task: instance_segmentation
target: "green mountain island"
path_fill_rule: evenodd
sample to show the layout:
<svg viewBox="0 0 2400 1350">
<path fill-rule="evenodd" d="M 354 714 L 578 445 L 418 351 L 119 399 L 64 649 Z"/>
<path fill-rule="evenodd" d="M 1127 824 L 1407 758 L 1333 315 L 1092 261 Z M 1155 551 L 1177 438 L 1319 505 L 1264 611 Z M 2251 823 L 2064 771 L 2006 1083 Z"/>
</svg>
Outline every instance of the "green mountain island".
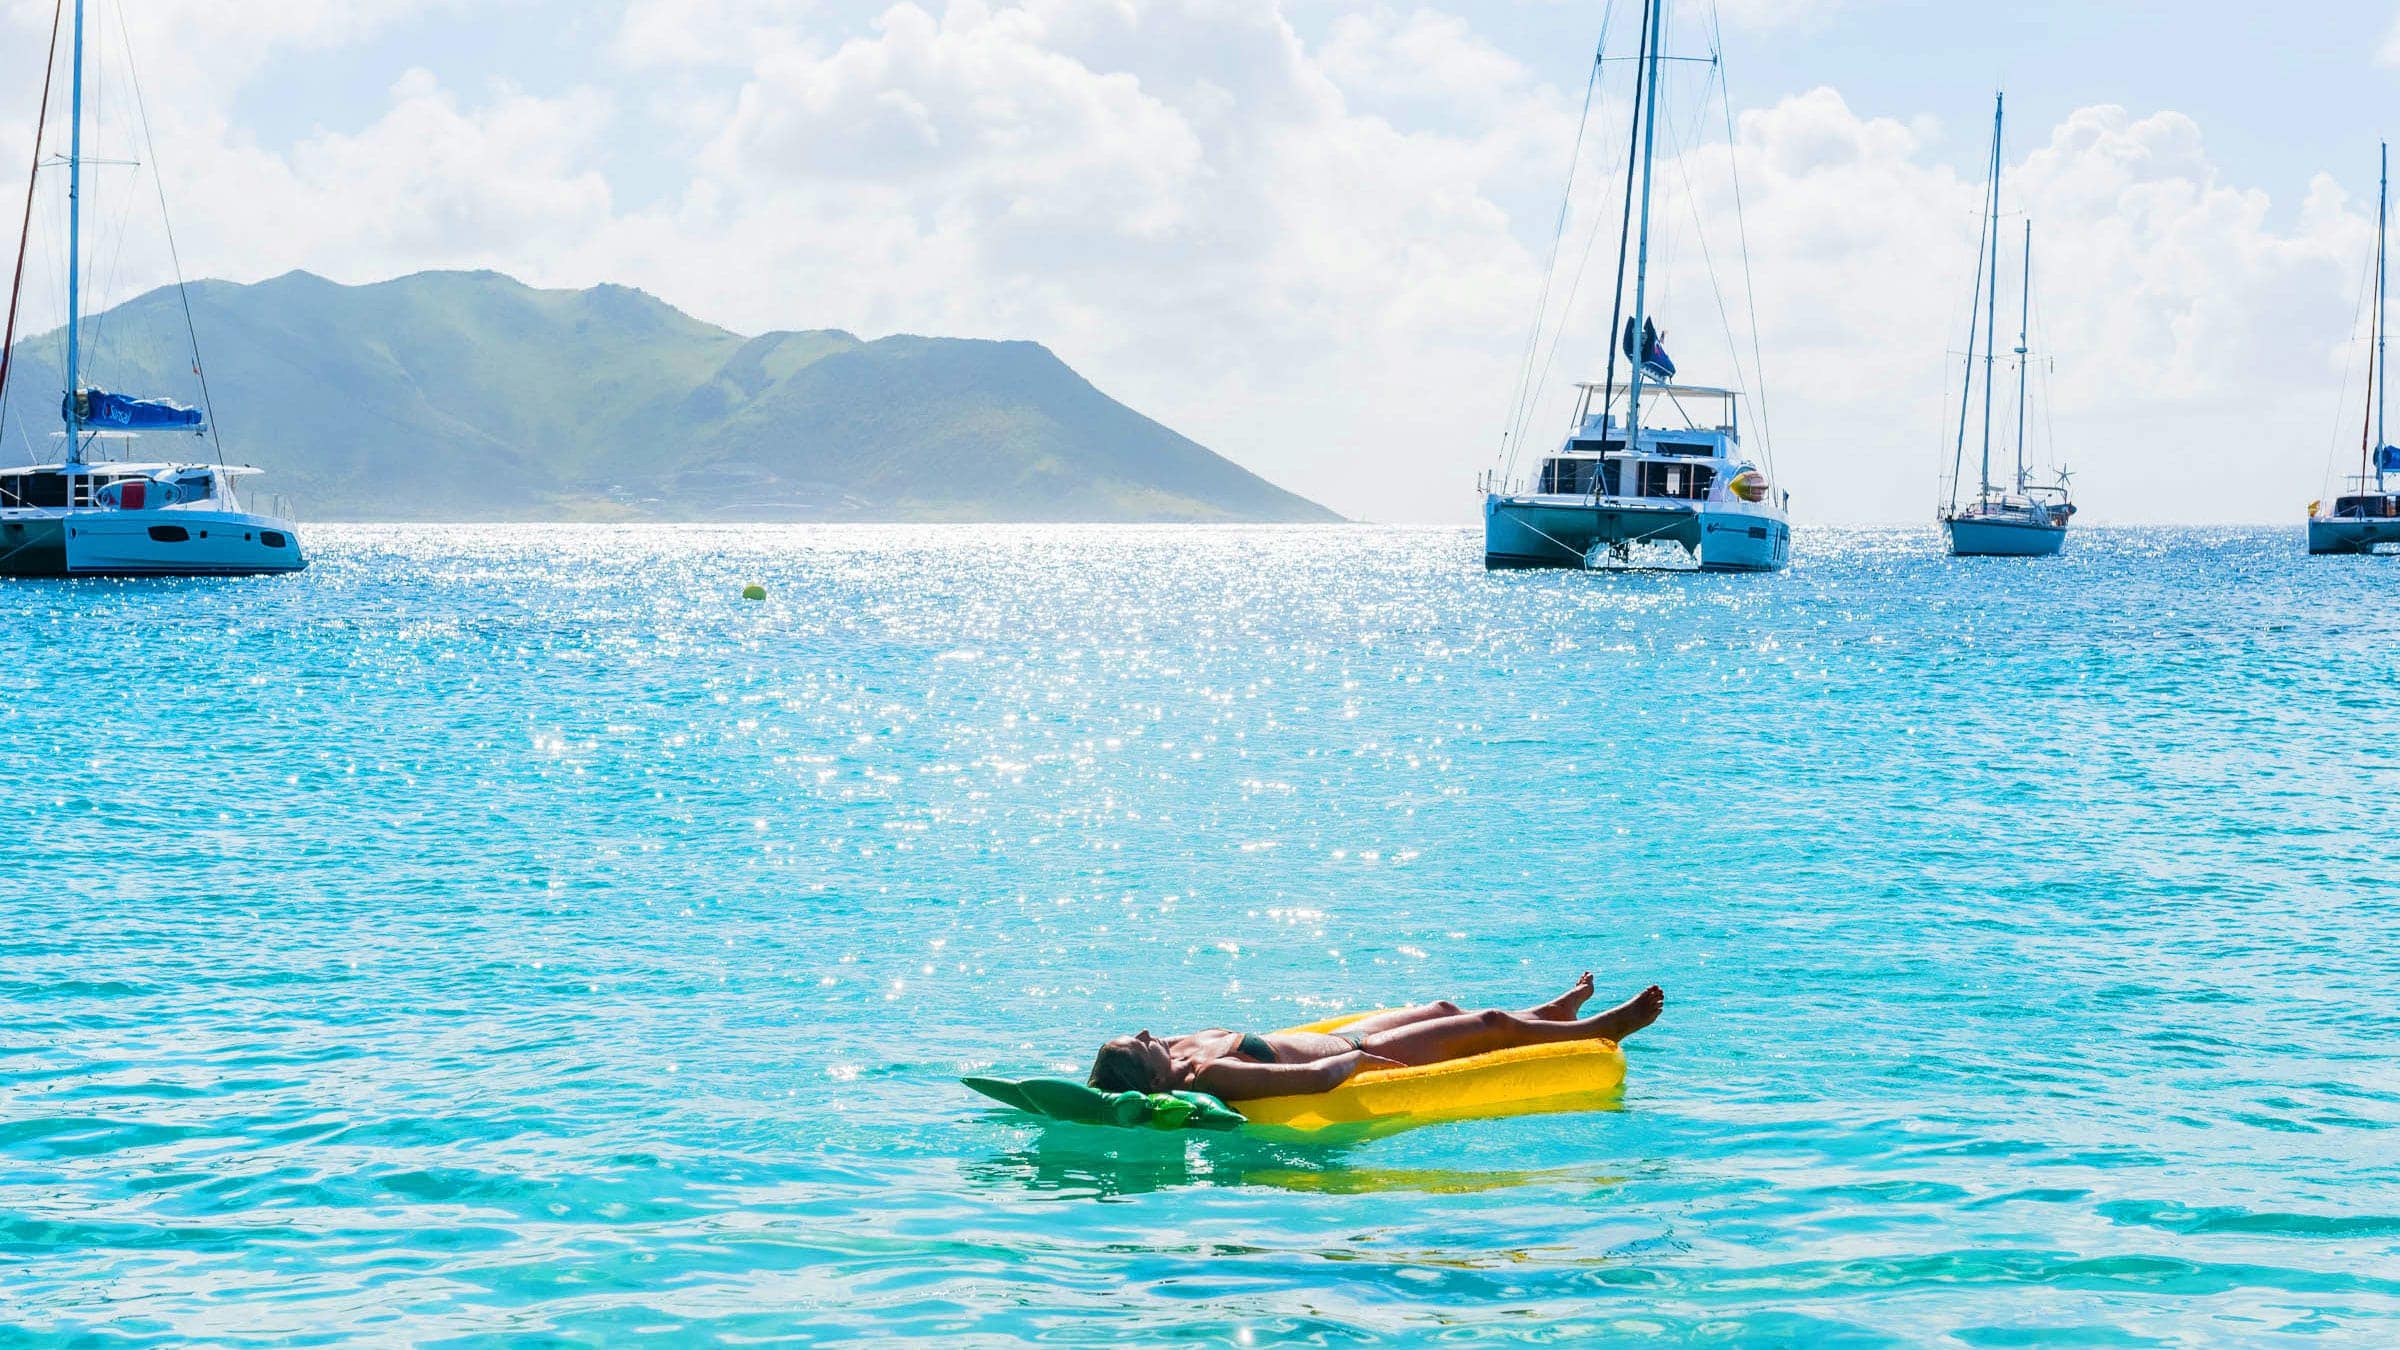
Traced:
<svg viewBox="0 0 2400 1350">
<path fill-rule="evenodd" d="M 538 290 L 496 273 L 431 272 L 355 287 L 296 272 L 253 285 L 201 281 L 187 288 L 226 459 L 269 469 L 262 485 L 314 520 L 1131 521 L 1331 521 L 1339 518 L 1107 397 L 1040 344 L 899 336 L 867 342 L 840 331 L 778 332 L 747 338 L 695 319 L 641 291 L 609 284 L 582 291 Z M 200 403 L 181 299 L 168 287 L 85 320 L 86 383 Z M 0 464 L 56 458 L 62 337 L 54 332 L 19 343 L 0 440 Z M 209 458 L 202 445 L 145 436 L 144 457 Z"/>
</svg>

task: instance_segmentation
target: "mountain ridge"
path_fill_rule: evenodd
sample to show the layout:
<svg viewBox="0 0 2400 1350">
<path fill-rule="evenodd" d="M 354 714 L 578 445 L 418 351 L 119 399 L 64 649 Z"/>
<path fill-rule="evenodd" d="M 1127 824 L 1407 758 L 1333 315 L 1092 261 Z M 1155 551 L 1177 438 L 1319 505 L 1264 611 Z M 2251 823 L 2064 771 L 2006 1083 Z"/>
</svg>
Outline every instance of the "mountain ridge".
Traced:
<svg viewBox="0 0 2400 1350">
<path fill-rule="evenodd" d="M 308 518 L 371 520 L 1333 521 L 1340 518 L 1108 397 L 1039 343 L 900 334 L 869 340 L 835 328 L 743 335 L 689 315 L 641 289 L 611 283 L 578 290 L 534 288 L 496 271 L 426 271 L 352 287 L 297 269 L 256 283 L 197 281 L 187 288 L 225 456 L 270 470 L 265 490 L 289 494 Z M 169 286 L 86 319 L 85 383 L 201 403 L 179 296 Z M 56 331 L 18 343 L 0 460 L 52 459 L 62 337 Z M 147 437 L 144 455 L 190 455 Z"/>
</svg>

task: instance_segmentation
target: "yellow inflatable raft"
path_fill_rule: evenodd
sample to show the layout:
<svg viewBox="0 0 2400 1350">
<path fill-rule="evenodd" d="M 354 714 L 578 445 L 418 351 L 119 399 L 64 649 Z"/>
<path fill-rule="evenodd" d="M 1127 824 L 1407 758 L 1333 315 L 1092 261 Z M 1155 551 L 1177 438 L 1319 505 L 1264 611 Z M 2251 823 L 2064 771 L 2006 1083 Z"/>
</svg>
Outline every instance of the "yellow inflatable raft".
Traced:
<svg viewBox="0 0 2400 1350">
<path fill-rule="evenodd" d="M 1600 1040 L 1514 1048 L 1434 1065 L 1360 1072 L 1334 1091 L 1317 1094 L 1246 1100 L 1231 1104 L 1252 1126 L 1312 1133 L 1331 1130 L 1377 1133 L 1440 1121 L 1586 1110 L 1612 1106 L 1625 1076 L 1625 1058 L 1617 1042 Z M 1368 1011 L 1292 1029 L 1288 1031 L 1330 1033 L 1375 1014 Z"/>
</svg>

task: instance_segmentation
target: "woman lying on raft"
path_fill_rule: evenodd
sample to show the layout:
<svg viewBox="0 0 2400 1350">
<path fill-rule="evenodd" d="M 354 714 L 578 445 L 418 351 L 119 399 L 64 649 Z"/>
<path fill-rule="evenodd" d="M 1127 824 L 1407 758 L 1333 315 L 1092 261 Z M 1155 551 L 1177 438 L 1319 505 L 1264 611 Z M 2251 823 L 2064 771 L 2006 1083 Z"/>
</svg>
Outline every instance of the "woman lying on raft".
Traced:
<svg viewBox="0 0 2400 1350">
<path fill-rule="evenodd" d="M 1101 1092 L 1199 1090 L 1229 1101 L 1329 1092 L 1362 1070 L 1429 1065 L 1522 1046 L 1597 1039 L 1620 1041 L 1654 1022 L 1664 1009 L 1664 992 L 1655 984 L 1619 1006 L 1586 1018 L 1579 1015 L 1594 988 L 1588 971 L 1569 990 L 1550 1002 L 1521 1011 L 1465 1011 L 1448 1000 L 1377 1014 L 1332 1033 L 1292 1032 L 1263 1035 L 1215 1029 L 1161 1039 L 1146 1030 L 1111 1040 L 1098 1052 L 1088 1082 Z"/>
</svg>

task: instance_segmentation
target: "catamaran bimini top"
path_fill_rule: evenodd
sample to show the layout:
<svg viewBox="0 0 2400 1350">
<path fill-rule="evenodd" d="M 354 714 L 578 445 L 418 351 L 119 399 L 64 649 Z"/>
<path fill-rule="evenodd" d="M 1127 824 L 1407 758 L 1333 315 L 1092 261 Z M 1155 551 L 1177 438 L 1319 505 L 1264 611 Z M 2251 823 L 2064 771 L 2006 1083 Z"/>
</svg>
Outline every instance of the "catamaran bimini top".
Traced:
<svg viewBox="0 0 2400 1350">
<path fill-rule="evenodd" d="M 1741 396 L 1739 390 L 1690 384 L 1645 384 L 1643 390 L 1644 434 L 1664 429 L 1651 415 L 1671 409 L 1683 418 L 1681 429 L 1719 432 L 1739 440 L 1738 402 Z M 1620 430 L 1616 410 L 1629 401 L 1629 387 L 1621 382 L 1612 390 L 1602 382 L 1582 382 L 1575 386 L 1579 392 L 1574 438 Z"/>
</svg>

